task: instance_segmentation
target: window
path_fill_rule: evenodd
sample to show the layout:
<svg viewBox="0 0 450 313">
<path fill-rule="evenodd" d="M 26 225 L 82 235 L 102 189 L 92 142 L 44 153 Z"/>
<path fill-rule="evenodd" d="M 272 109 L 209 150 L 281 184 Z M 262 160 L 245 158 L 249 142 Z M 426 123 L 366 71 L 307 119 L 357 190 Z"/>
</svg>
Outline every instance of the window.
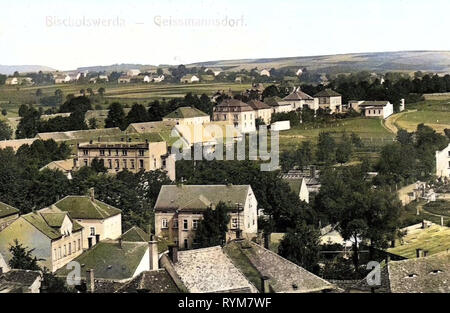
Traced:
<svg viewBox="0 0 450 313">
<path fill-rule="evenodd" d="M 57 255 L 57 251 L 55 247 L 54 252 L 54 259 L 57 260 L 58 259 Z"/>
<path fill-rule="evenodd" d="M 173 228 L 177 229 L 178 227 L 178 219 L 173 219 Z"/>
<path fill-rule="evenodd" d="M 100 155 L 103 156 L 105 155 L 105 150 L 100 150 Z"/>
<path fill-rule="evenodd" d="M 116 165 L 116 169 L 119 169 L 120 167 L 120 165 L 119 160 L 115 160 Z"/>
<path fill-rule="evenodd" d="M 127 160 L 123 160 L 123 168 L 126 169 L 127 167 Z"/>
<path fill-rule="evenodd" d="M 90 227 L 90 236 L 95 236 L 95 227 Z"/>
<path fill-rule="evenodd" d="M 81 239 L 78 239 L 78 250 L 81 250 Z"/>
<path fill-rule="evenodd" d="M 139 150 L 139 156 L 144 156 L 144 150 Z"/>
<path fill-rule="evenodd" d="M 58 258 L 59 260 L 62 256 L 62 254 L 61 247 L 58 248 L 59 252 L 58 254 Z"/>
<path fill-rule="evenodd" d="M 198 226 L 198 224 L 199 220 L 194 220 L 192 221 L 193 229 L 193 230 L 197 230 Z"/>
<path fill-rule="evenodd" d="M 183 221 L 183 230 L 188 230 L 188 221 L 189 220 L 185 219 Z"/>
<path fill-rule="evenodd" d="M 117 148 L 115 151 L 115 155 L 118 156 L 119 154 L 119 150 Z"/>
<path fill-rule="evenodd" d="M 64 245 L 64 257 L 68 256 L 67 255 L 67 247 L 68 246 Z"/>
<path fill-rule="evenodd" d="M 84 161 L 84 166 L 88 166 L 88 161 L 89 160 L 85 159 L 84 159 L 83 163 Z"/>
<path fill-rule="evenodd" d="M 164 218 L 161 222 L 162 222 L 162 228 L 164 229 L 168 228 L 168 220 Z"/>
<path fill-rule="evenodd" d="M 131 162 L 131 169 L 135 169 L 135 165 L 134 160 L 129 161 Z"/>
<path fill-rule="evenodd" d="M 111 150 L 109 148 L 108 152 L 108 156 L 111 156 Z"/>
<path fill-rule="evenodd" d="M 139 160 L 139 168 L 142 168 L 140 169 L 144 168 L 144 160 Z"/>
<path fill-rule="evenodd" d="M 127 156 L 127 151 L 125 148 L 123 151 L 122 149 L 122 154 L 123 156 Z"/>
<path fill-rule="evenodd" d="M 112 160 L 110 159 L 108 159 L 108 168 L 111 169 L 112 169 Z"/>
<path fill-rule="evenodd" d="M 232 218 L 231 227 L 233 229 L 237 229 L 238 227 L 238 219 L 236 218 Z"/>
<path fill-rule="evenodd" d="M 184 248 L 187 249 L 188 249 L 188 241 L 186 238 L 184 241 Z"/>
<path fill-rule="evenodd" d="M 76 250 L 76 241 L 73 241 L 73 251 L 75 254 Z"/>
<path fill-rule="evenodd" d="M 71 243 L 68 243 L 68 254 L 71 255 L 72 253 L 72 248 Z"/>
<path fill-rule="evenodd" d="M 158 160 L 154 159 L 154 168 L 158 167 L 157 166 L 157 161 Z"/>
<path fill-rule="evenodd" d="M 88 154 L 89 156 L 89 151 L 86 149 L 83 150 L 83 155 L 87 156 Z"/>
</svg>

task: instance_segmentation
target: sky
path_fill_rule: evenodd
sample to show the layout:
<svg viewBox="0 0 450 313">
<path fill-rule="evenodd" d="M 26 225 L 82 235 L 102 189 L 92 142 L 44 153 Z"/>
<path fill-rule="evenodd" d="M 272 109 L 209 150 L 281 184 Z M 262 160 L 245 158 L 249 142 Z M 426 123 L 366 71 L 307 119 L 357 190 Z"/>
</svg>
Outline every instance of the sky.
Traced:
<svg viewBox="0 0 450 313">
<path fill-rule="evenodd" d="M 449 0 L 323 0 L 318 1 L 292 0 L 235 0 L 76 0 L 57 1 L 53 0 L 28 0 L 12 1 L 0 0 L 0 65 L 42 65 L 61 70 L 69 70 L 84 66 L 107 65 L 125 63 L 148 64 L 187 64 L 202 61 L 234 59 L 304 56 L 348 53 L 411 50 L 450 50 L 450 41 L 447 34 L 450 27 L 448 15 L 450 4 Z"/>
</svg>

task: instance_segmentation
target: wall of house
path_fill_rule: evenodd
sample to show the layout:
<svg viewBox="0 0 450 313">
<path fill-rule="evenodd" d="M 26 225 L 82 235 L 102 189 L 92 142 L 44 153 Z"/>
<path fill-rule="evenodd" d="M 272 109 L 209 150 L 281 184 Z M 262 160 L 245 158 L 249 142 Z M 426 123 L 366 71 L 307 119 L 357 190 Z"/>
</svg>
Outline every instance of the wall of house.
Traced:
<svg viewBox="0 0 450 313">
<path fill-rule="evenodd" d="M 228 111 L 229 112 L 214 112 L 213 117 L 214 121 L 227 121 L 234 124 L 234 125 L 239 131 L 243 133 L 247 133 L 256 131 L 255 123 L 256 115 L 255 111 L 236 112 L 232 112 Z"/>
<path fill-rule="evenodd" d="M 163 121 L 173 121 L 177 123 L 177 124 L 192 125 L 199 125 L 210 122 L 210 116 L 198 116 L 200 117 L 186 118 L 163 118 Z"/>
<path fill-rule="evenodd" d="M 269 125 L 271 121 L 271 119 L 272 109 L 261 109 L 256 111 L 256 117 L 262 119 L 266 125 Z"/>
<path fill-rule="evenodd" d="M 1 253 L 8 263 L 12 256 L 9 250 L 10 246 L 14 244 L 14 240 L 17 239 L 20 244 L 34 250 L 33 255 L 42 260 L 38 262 L 40 266 L 45 266 L 50 269 L 52 268 L 51 240 L 29 223 L 23 218 L 19 218 L 1 232 L 0 233 L 0 255 Z"/>
<path fill-rule="evenodd" d="M 83 252 L 83 237 L 82 235 L 83 231 L 76 231 L 78 232 L 72 233 L 68 236 L 64 236 L 58 240 L 52 241 L 51 246 L 51 266 L 47 267 L 53 272 L 62 267 L 74 259 L 78 256 Z"/>
<path fill-rule="evenodd" d="M 19 213 L 15 214 L 1 218 L 0 219 L 0 231 L 2 231 L 4 229 L 17 219 L 19 218 Z"/>
<path fill-rule="evenodd" d="M 440 151 L 436 151 L 436 175 L 439 177 L 446 177 L 450 179 L 450 143 L 446 148 Z"/>
<path fill-rule="evenodd" d="M 116 239 L 120 237 L 122 233 L 121 214 L 119 214 L 103 220 L 95 219 L 77 219 L 76 221 L 84 227 L 83 234 L 83 248 L 86 249 L 89 247 L 88 241 L 89 242 L 88 238 L 92 238 L 92 244 L 95 245 L 96 243 L 96 236 L 91 234 L 91 227 L 95 227 L 95 234 L 100 234 L 100 240 L 111 239 Z"/>
</svg>

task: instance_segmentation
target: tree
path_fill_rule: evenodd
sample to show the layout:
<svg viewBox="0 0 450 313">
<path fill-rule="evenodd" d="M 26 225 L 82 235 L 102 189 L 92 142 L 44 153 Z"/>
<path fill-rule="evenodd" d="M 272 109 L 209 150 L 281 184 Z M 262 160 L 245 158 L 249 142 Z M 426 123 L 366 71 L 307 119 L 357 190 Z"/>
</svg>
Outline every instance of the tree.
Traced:
<svg viewBox="0 0 450 313">
<path fill-rule="evenodd" d="M 6 116 L 8 113 L 6 109 L 2 109 L 1 113 L 2 113 L 3 116 Z"/>
<path fill-rule="evenodd" d="M 335 152 L 336 146 L 334 138 L 327 132 L 321 132 L 319 135 L 317 149 L 317 160 L 323 162 L 327 163 L 331 163 L 335 161 Z"/>
<path fill-rule="evenodd" d="M 1 120 L 0 121 L 0 140 L 7 140 L 11 139 L 12 131 L 11 127 L 5 122 Z"/>
<path fill-rule="evenodd" d="M 336 151 L 336 161 L 341 164 L 345 163 L 349 161 L 352 153 L 352 144 L 345 132 L 342 136 L 341 141 L 337 146 Z"/>
<path fill-rule="evenodd" d="M 101 97 L 103 98 L 104 97 L 105 89 L 104 87 L 100 87 L 97 92 L 98 92 Z"/>
<path fill-rule="evenodd" d="M 23 104 L 19 107 L 18 114 L 20 117 L 24 117 L 27 113 L 29 109 L 29 107 L 27 105 Z"/>
<path fill-rule="evenodd" d="M 108 115 L 106 119 L 105 120 L 105 128 L 109 128 L 118 127 L 122 129 L 123 130 L 126 126 L 126 119 L 123 107 L 120 103 L 116 102 L 115 102 L 110 105 Z"/>
<path fill-rule="evenodd" d="M 126 126 L 127 126 L 132 123 L 148 122 L 149 118 L 147 111 L 143 105 L 135 103 L 133 105 L 126 118 Z"/>
<path fill-rule="evenodd" d="M 319 256 L 320 232 L 313 227 L 307 225 L 303 222 L 299 222 L 294 229 L 289 229 L 280 243 L 278 250 L 278 253 L 285 258 L 310 271 L 317 271 Z"/>
<path fill-rule="evenodd" d="M 220 202 L 215 209 L 209 208 L 204 212 L 203 216 L 203 220 L 200 221 L 195 235 L 195 240 L 198 244 L 200 248 L 209 247 L 223 244 L 225 241 L 226 232 L 228 231 L 228 225 L 230 218 L 228 214 L 230 210 L 224 202 Z"/>
<path fill-rule="evenodd" d="M 41 89 L 37 89 L 36 92 L 36 97 L 38 97 L 38 98 L 42 96 L 43 94 Z"/>
<path fill-rule="evenodd" d="M 26 247 L 19 243 L 17 239 L 14 240 L 14 245 L 10 245 L 9 252 L 11 253 L 12 257 L 9 262 L 9 266 L 14 269 L 31 270 L 36 271 L 40 269 L 37 262 L 39 261 L 35 256 L 34 258 L 32 254 L 35 249 L 30 249 L 30 250 Z"/>
<path fill-rule="evenodd" d="M 91 167 L 92 169 L 99 173 L 106 173 L 107 171 L 107 169 L 104 165 L 104 161 L 97 158 L 95 158 L 92 160 Z"/>
<path fill-rule="evenodd" d="M 88 122 L 88 127 L 91 129 L 96 129 L 98 127 L 97 120 L 95 117 L 93 117 L 89 119 Z"/>
<path fill-rule="evenodd" d="M 90 96 L 94 96 L 95 93 L 94 92 L 92 88 L 87 88 L 87 90 L 86 90 L 89 94 Z"/>
</svg>

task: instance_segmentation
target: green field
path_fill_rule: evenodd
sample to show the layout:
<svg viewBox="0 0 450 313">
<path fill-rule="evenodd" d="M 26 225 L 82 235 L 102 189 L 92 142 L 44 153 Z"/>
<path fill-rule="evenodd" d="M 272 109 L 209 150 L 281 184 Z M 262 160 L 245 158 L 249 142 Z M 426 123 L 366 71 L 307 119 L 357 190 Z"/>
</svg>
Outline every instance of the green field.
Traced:
<svg viewBox="0 0 450 313">
<path fill-rule="evenodd" d="M 407 105 L 407 110 L 418 110 L 411 112 L 406 112 L 393 122 L 397 128 L 402 128 L 411 131 L 416 130 L 418 124 L 423 123 L 442 133 L 445 128 L 450 128 L 450 99 L 445 100 L 429 100 Z"/>
</svg>

